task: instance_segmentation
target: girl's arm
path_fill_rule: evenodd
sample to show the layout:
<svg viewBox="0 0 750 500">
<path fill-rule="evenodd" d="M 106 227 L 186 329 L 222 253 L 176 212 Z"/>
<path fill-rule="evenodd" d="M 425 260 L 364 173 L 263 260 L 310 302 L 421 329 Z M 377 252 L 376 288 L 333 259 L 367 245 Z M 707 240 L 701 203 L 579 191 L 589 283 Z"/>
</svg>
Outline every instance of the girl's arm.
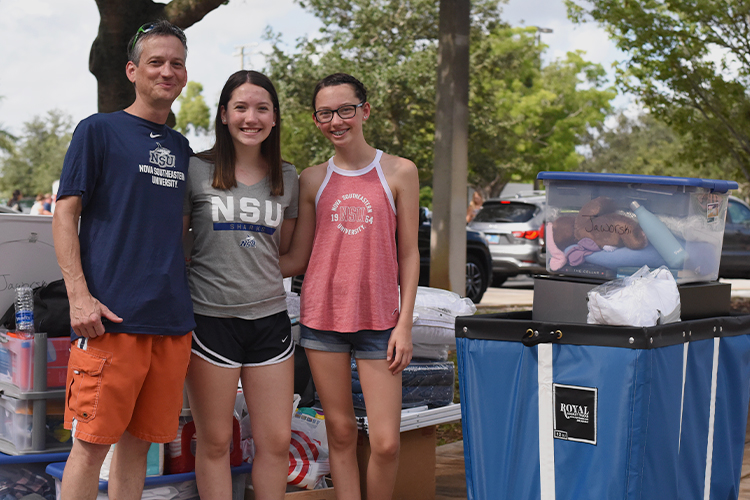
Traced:
<svg viewBox="0 0 750 500">
<path fill-rule="evenodd" d="M 393 186 L 395 190 L 395 200 L 397 211 L 398 256 L 400 291 L 400 310 L 398 323 L 390 336 L 387 359 L 391 362 L 389 368 L 395 375 L 408 366 L 411 360 L 413 348 L 411 338 L 411 331 L 413 320 L 413 313 L 419 277 L 420 258 L 418 248 L 419 202 L 419 182 L 417 169 L 413 162 L 403 159 L 399 159 L 396 167 Z"/>
<path fill-rule="evenodd" d="M 316 166 L 304 169 L 300 176 L 300 188 L 298 214 L 286 252 L 281 252 L 279 263 L 283 277 L 296 276 L 305 272 L 308 264 L 314 238 L 316 221 L 315 210 L 315 196 L 322 181 L 316 173 Z"/>
<path fill-rule="evenodd" d="M 292 239 L 296 224 L 297 218 L 291 219 L 285 219 L 282 223 L 280 230 L 280 239 L 279 254 L 282 255 L 287 253 L 291 245 Z"/>
</svg>

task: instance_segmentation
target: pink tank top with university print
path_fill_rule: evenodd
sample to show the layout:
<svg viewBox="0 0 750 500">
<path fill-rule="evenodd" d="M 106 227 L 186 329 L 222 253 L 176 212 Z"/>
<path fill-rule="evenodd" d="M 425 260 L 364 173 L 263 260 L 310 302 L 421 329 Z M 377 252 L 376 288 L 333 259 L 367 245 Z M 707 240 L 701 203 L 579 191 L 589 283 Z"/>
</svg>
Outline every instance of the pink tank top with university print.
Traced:
<svg viewBox="0 0 750 500">
<path fill-rule="evenodd" d="M 378 150 L 373 162 L 362 170 L 350 171 L 336 167 L 331 157 L 328 164 L 326 177 L 316 195 L 316 225 L 313 249 L 302 287 L 300 323 L 310 328 L 344 333 L 365 330 L 387 330 L 397 324 L 399 303 L 397 250 L 396 245 L 396 210 L 393 197 L 380 165 L 382 151 Z"/>
</svg>

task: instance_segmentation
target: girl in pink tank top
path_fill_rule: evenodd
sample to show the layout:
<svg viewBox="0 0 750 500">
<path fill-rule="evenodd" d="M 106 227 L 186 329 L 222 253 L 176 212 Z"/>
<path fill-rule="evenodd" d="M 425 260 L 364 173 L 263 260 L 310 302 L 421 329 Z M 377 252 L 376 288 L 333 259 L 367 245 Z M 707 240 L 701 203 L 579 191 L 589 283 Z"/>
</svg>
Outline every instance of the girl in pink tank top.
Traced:
<svg viewBox="0 0 750 500">
<path fill-rule="evenodd" d="M 318 82 L 313 95 L 313 121 L 335 148 L 335 155 L 328 162 L 305 169 L 300 176 L 299 214 L 290 252 L 279 258 L 283 276 L 305 273 L 301 301 L 301 346 L 305 347 L 317 391 L 326 417 L 331 469 L 339 498 L 361 499 L 360 481 L 356 455 L 357 431 L 351 392 L 351 356 L 356 359 L 368 415 L 371 452 L 366 479 L 366 495 L 369 500 L 391 499 L 395 485 L 400 437 L 401 396 L 401 372 L 410 363 L 412 355 L 411 326 L 419 273 L 419 255 L 417 245 L 419 184 L 416 166 L 411 161 L 383 153 L 367 144 L 362 129 L 371 112 L 363 84 L 350 75 L 334 74 Z"/>
</svg>

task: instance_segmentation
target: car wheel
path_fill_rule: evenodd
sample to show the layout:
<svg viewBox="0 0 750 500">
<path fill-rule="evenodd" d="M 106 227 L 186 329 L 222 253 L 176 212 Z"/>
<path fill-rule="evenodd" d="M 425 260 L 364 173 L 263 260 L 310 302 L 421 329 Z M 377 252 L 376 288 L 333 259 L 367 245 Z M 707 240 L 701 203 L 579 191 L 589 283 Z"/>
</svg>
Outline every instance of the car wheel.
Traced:
<svg viewBox="0 0 750 500">
<path fill-rule="evenodd" d="M 467 255 L 466 266 L 466 297 L 470 298 L 475 305 L 480 302 L 485 292 L 488 285 L 488 276 L 481 264 L 480 260 L 475 255 Z"/>
<path fill-rule="evenodd" d="M 493 278 L 492 285 L 494 287 L 501 287 L 507 280 L 508 276 L 504 275 L 501 275 L 493 274 Z"/>
</svg>

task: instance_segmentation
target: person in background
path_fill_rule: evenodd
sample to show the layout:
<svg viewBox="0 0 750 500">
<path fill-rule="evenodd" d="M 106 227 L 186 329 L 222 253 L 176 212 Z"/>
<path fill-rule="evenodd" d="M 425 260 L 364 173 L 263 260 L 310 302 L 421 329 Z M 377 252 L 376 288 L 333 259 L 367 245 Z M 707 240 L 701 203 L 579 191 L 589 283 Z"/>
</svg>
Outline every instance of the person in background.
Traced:
<svg viewBox="0 0 750 500">
<path fill-rule="evenodd" d="M 171 442 L 177 435 L 184 383 L 190 356 L 191 331 L 195 327 L 182 247 L 182 207 L 191 152 L 187 139 L 166 125 L 172 104 L 186 84 L 186 39 L 182 30 L 164 20 L 142 25 L 129 43 L 125 74 L 135 87 L 135 101 L 123 111 L 92 115 L 78 124 L 64 161 L 53 222 L 54 245 L 69 297 L 73 341 L 69 360 L 64 423 L 75 439 L 62 477 L 60 500 L 92 500 L 97 497 L 100 468 L 111 445 L 116 443 L 111 464 L 108 491 L 110 499 L 132 500 L 141 499 L 150 444 Z"/>
<path fill-rule="evenodd" d="M 215 119 L 216 142 L 213 148 L 191 159 L 184 209 L 184 234 L 191 225 L 194 242 L 191 254 L 189 278 L 197 326 L 193 334 L 192 355 L 187 380 L 188 395 L 196 430 L 196 477 L 200 497 L 205 500 L 232 498 L 232 485 L 228 442 L 232 440 L 233 411 L 240 379 L 248 410 L 256 452 L 253 460 L 252 481 L 256 499 L 282 499 L 285 495 L 289 465 L 294 374 L 294 346 L 278 255 L 288 250 L 297 217 L 299 181 L 294 166 L 282 161 L 280 143 L 280 110 L 276 91 L 268 77 L 254 71 L 240 71 L 230 76 L 222 91 Z"/>
<path fill-rule="evenodd" d="M 470 223 L 474 218 L 477 214 L 481 208 L 483 204 L 483 198 L 479 192 L 475 190 L 473 193 L 472 198 L 467 209 L 466 224 Z"/>
<path fill-rule="evenodd" d="M 11 199 L 8 201 L 7 206 L 11 207 L 14 210 L 20 213 L 23 211 L 20 205 L 20 200 L 22 197 L 22 192 L 18 189 L 13 191 Z"/>
<path fill-rule="evenodd" d="M 47 192 L 44 196 L 43 201 L 43 215 L 52 215 L 52 194 Z"/>
<path fill-rule="evenodd" d="M 363 126 L 372 111 L 364 85 L 352 75 L 332 74 L 319 82 L 313 92 L 313 119 L 319 130 L 334 146 L 335 154 L 328 162 L 305 169 L 300 176 L 300 214 L 289 253 L 280 257 L 284 276 L 298 275 L 306 271 L 301 294 L 301 345 L 305 350 L 325 416 L 332 474 L 338 498 L 358 500 L 362 495 L 356 455 L 358 433 L 352 399 L 351 357 L 355 357 L 366 404 L 371 450 L 366 479 L 368 500 L 391 499 L 395 485 L 400 445 L 400 423 L 402 404 L 402 372 L 412 359 L 411 327 L 419 273 L 419 256 L 417 242 L 419 211 L 419 180 L 416 166 L 409 160 L 384 153 L 369 145 L 364 137 Z"/>
<path fill-rule="evenodd" d="M 35 199 L 35 201 L 30 210 L 29 215 L 43 215 L 44 211 L 43 203 L 44 201 L 44 194 L 38 194 Z"/>
<path fill-rule="evenodd" d="M 52 215 L 50 202 L 51 202 L 51 195 L 47 194 L 39 194 L 36 198 L 35 202 L 30 210 L 30 215 Z"/>
</svg>

